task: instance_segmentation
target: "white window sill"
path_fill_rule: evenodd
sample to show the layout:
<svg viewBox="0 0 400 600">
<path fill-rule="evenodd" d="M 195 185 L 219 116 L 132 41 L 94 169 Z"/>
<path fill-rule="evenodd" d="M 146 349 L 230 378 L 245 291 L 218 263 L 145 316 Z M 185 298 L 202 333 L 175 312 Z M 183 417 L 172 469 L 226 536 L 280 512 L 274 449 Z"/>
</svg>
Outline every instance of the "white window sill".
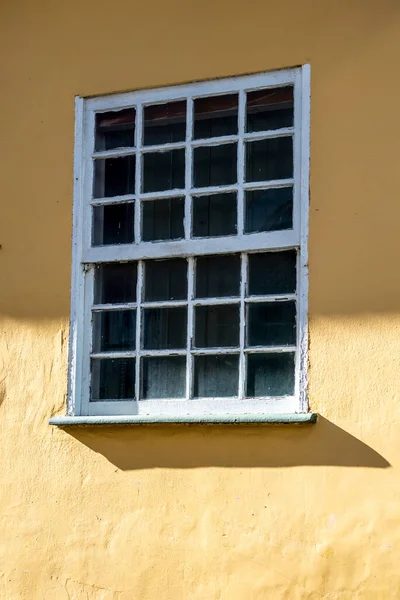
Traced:
<svg viewBox="0 0 400 600">
<path fill-rule="evenodd" d="M 258 424 L 314 424 L 317 420 L 317 413 L 311 412 L 309 413 L 265 414 L 221 415 L 146 415 L 124 416 L 57 416 L 50 419 L 49 424 L 63 428 L 67 427 L 88 426 L 133 425 L 158 424 Z"/>
</svg>

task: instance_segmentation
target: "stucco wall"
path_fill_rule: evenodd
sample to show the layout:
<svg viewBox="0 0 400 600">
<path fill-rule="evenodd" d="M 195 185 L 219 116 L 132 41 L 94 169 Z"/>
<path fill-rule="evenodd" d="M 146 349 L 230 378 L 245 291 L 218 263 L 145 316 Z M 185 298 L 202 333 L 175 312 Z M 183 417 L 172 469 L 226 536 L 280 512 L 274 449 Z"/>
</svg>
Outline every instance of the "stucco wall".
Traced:
<svg viewBox="0 0 400 600">
<path fill-rule="evenodd" d="M 0 246 L 0 598 L 6 600 L 145 600 L 386 599 L 400 597 L 400 411 L 399 407 L 400 345 L 400 283 L 399 272 L 400 174 L 399 107 L 400 3 L 396 0 L 287 0 L 131 2 L 2 0 L 0 11 Z M 315 427 L 237 427 L 161 426 L 144 428 L 61 431 L 48 425 L 49 416 L 65 412 L 70 269 L 74 95 L 92 95 L 281 68 L 310 62 L 312 71 L 310 257 L 310 406 L 323 416 Z"/>
</svg>

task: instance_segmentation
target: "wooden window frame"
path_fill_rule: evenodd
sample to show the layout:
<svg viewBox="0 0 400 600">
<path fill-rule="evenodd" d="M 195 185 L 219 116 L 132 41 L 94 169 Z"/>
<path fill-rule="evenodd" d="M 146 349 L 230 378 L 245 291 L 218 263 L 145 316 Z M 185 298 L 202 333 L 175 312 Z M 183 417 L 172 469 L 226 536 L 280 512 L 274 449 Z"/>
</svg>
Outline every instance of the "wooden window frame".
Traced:
<svg viewBox="0 0 400 600">
<path fill-rule="evenodd" d="M 310 66 L 305 65 L 301 67 L 257 74 L 90 98 L 76 97 L 75 105 L 74 198 L 69 369 L 68 414 L 77 416 L 120 415 L 183 415 L 299 413 L 308 412 L 307 375 L 308 349 L 308 248 L 310 113 Z M 239 398 L 89 402 L 90 389 L 91 319 L 95 264 L 103 262 L 138 260 L 138 291 L 143 275 L 141 259 L 187 257 L 189 262 L 189 299 L 193 289 L 193 256 L 209 254 L 244 253 L 254 251 L 296 249 L 298 253 L 297 266 L 297 328 L 295 390 L 294 396 L 247 399 L 243 395 L 244 326 L 245 260 L 242 261 L 242 277 L 240 299 L 241 313 L 240 332 L 239 387 L 242 391 Z M 187 133 L 193 125 L 193 98 L 233 93 L 239 93 L 238 135 L 200 140 L 190 140 L 188 133 L 184 142 L 162 145 L 162 150 L 180 148 L 186 150 L 185 189 L 151 193 L 141 193 L 141 169 L 137 170 L 135 194 L 104 199 L 92 197 L 93 158 L 130 155 L 161 149 L 161 146 L 142 146 L 138 137 L 142 127 L 144 105 L 187 99 Z M 144 242 L 111 246 L 91 246 L 92 207 L 121 201 L 168 197 L 185 196 L 185 239 L 171 242 Z M 289 230 L 244 234 L 244 190 L 293 185 L 293 228 Z M 190 239 L 191 215 L 190 196 L 207 194 L 223 190 L 237 191 L 238 211 L 238 235 L 229 237 L 197 239 Z M 245 159 L 245 141 L 279 137 L 292 135 L 294 139 L 293 153 L 294 163 L 293 179 L 251 183 L 245 183 L 244 175 Z M 245 133 L 245 93 L 263 88 L 284 87 L 294 85 L 294 127 L 266 132 Z M 238 183 L 231 186 L 192 188 L 192 153 L 194 147 L 218 145 L 234 141 L 238 143 Z M 94 152 L 95 126 L 95 113 L 124 109 L 136 106 L 135 148 Z M 141 202 L 135 201 L 135 241 L 140 238 L 141 216 Z M 188 328 L 188 347 L 181 352 L 190 358 L 190 328 Z M 193 310 L 195 301 L 188 304 L 188 320 Z M 138 390 L 140 372 L 136 366 L 136 389 Z M 134 307 L 140 307 L 140 295 Z M 136 349 L 140 342 L 137 331 Z M 220 299 L 222 304 L 228 299 Z"/>
</svg>

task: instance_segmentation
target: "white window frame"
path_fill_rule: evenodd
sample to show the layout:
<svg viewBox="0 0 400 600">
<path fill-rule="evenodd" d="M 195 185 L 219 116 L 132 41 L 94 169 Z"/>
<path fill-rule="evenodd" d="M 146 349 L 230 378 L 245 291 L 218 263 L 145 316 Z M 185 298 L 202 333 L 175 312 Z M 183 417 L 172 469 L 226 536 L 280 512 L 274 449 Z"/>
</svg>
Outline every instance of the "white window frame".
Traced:
<svg viewBox="0 0 400 600">
<path fill-rule="evenodd" d="M 68 415 L 167 415 L 171 416 L 221 414 L 227 415 L 308 413 L 307 378 L 308 348 L 308 248 L 310 113 L 310 66 L 296 68 L 196 83 L 89 98 L 76 97 L 75 133 L 73 235 L 69 370 Z M 93 156 L 120 156 L 137 153 L 139 146 L 138 132 L 142 129 L 143 105 L 187 99 L 187 132 L 193 125 L 193 98 L 237 92 L 242 100 L 246 92 L 264 88 L 282 87 L 294 85 L 294 127 L 263 133 L 245 133 L 245 115 L 244 102 L 239 103 L 239 136 L 189 141 L 167 145 L 171 148 L 184 147 L 186 154 L 185 190 L 141 194 L 140 168 L 136 178 L 135 194 L 124 198 L 185 196 L 185 240 L 170 242 L 144 242 L 112 246 L 112 260 L 119 261 L 185 256 L 191 260 L 194 255 L 267 250 L 297 249 L 297 329 L 295 395 L 289 397 L 253 399 L 240 398 L 226 399 L 90 402 L 91 300 L 93 296 L 94 264 L 101 262 L 110 262 L 110 246 L 91 246 L 91 205 L 107 204 L 118 199 L 92 199 Z M 190 228 L 191 159 L 193 146 L 222 144 L 229 141 L 238 141 L 238 184 L 230 187 L 238 192 L 238 236 L 189 240 Z M 250 234 L 243 234 L 244 190 L 279 186 L 293 182 L 293 229 Z M 244 141 L 276 137 L 289 134 L 294 135 L 294 167 L 293 180 L 248 184 L 244 183 Z M 94 153 L 95 113 L 127 108 L 136 106 L 135 151 L 122 149 Z M 135 241 L 140 231 L 140 202 L 135 201 Z M 210 192 L 220 188 L 202 188 L 201 193 Z M 241 285 L 241 301 L 243 305 L 244 281 Z M 142 276 L 139 268 L 138 279 Z"/>
</svg>

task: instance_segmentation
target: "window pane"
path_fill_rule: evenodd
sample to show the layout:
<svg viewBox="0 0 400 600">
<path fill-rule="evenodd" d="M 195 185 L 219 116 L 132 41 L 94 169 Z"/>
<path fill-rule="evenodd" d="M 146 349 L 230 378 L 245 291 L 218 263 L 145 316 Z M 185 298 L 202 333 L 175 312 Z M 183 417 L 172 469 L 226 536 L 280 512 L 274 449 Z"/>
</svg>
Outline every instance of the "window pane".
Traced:
<svg viewBox="0 0 400 600">
<path fill-rule="evenodd" d="M 120 195 L 133 194 L 135 190 L 135 156 L 127 156 L 127 157 L 99 159 L 94 161 L 94 198 L 117 196 Z"/>
<path fill-rule="evenodd" d="M 196 279 L 195 286 L 197 298 L 233 296 L 238 296 L 240 292 L 240 255 L 223 255 L 221 256 L 212 256 L 198 257 L 196 263 Z"/>
<path fill-rule="evenodd" d="M 248 317 L 248 346 L 275 346 L 295 345 L 296 341 L 296 308 L 294 300 L 287 302 L 252 303 L 247 305 Z"/>
<path fill-rule="evenodd" d="M 282 137 L 280 138 L 273 138 L 260 141 L 246 143 L 246 182 L 266 181 L 293 177 L 293 146 L 291 137 Z"/>
<path fill-rule="evenodd" d="M 247 94 L 247 131 L 252 132 L 278 129 L 293 126 L 293 86 L 288 87 L 253 91 Z"/>
<path fill-rule="evenodd" d="M 239 355 L 219 355 L 217 356 L 196 356 L 194 359 L 194 396 L 199 398 L 204 397 L 236 397 L 238 394 L 238 379 Z"/>
<path fill-rule="evenodd" d="M 164 104 L 152 105 L 144 108 L 144 145 L 152 145 L 179 142 L 185 140 L 186 134 L 186 101 L 180 101 Z"/>
<path fill-rule="evenodd" d="M 292 197 L 293 191 L 291 187 L 274 189 L 250 191 L 246 192 L 246 206 L 245 229 L 246 233 L 288 229 L 292 228 L 293 199 Z"/>
<path fill-rule="evenodd" d="M 285 396 L 294 394 L 295 374 L 295 353 L 286 353 L 272 354 L 249 354 L 247 358 L 247 388 L 246 393 L 247 397 L 274 396 Z"/>
<path fill-rule="evenodd" d="M 249 254 L 249 278 L 248 291 L 249 295 L 287 294 L 296 292 L 296 259 L 297 255 L 295 250 L 288 251 L 259 253 Z"/>
<path fill-rule="evenodd" d="M 134 203 L 129 203 L 125 204 L 119 204 L 93 207 L 93 246 L 101 245 L 131 243 L 134 241 Z"/>
<path fill-rule="evenodd" d="M 224 144 L 224 145 L 208 147 L 201 147 L 193 149 L 194 167 L 194 187 L 202 187 L 233 184 L 237 182 L 237 144 Z"/>
<path fill-rule="evenodd" d="M 144 309 L 143 313 L 144 323 L 144 348 L 157 350 L 166 349 L 181 349 L 186 347 L 187 327 L 187 307 L 178 307 L 176 308 Z"/>
<path fill-rule="evenodd" d="M 195 348 L 220 347 L 235 347 L 239 345 L 239 305 L 222 305 L 220 306 L 201 306 L 195 307 Z"/>
<path fill-rule="evenodd" d="M 185 150 L 172 150 L 174 151 L 145 153 L 143 156 L 143 192 L 153 192 L 184 188 L 185 176 Z"/>
<path fill-rule="evenodd" d="M 126 351 L 135 349 L 136 317 L 136 310 L 118 310 L 113 311 L 93 312 L 93 352 L 118 351 Z"/>
<path fill-rule="evenodd" d="M 136 290 L 137 268 L 136 263 L 108 263 L 96 267 L 95 272 L 95 303 L 99 304 L 136 302 Z"/>
<path fill-rule="evenodd" d="M 179 258 L 175 259 L 145 261 L 145 288 L 144 301 L 183 300 L 187 298 L 187 260 Z"/>
<path fill-rule="evenodd" d="M 184 238 L 184 198 L 166 198 L 168 199 L 148 200 L 142 202 L 142 237 L 143 241 L 171 240 Z"/>
<path fill-rule="evenodd" d="M 237 201 L 235 193 L 228 193 L 224 194 L 219 194 L 195 197 L 193 199 L 193 237 L 212 237 L 228 235 L 235 235 L 237 232 Z"/>
<path fill-rule="evenodd" d="M 108 113 L 96 113 L 96 132 L 95 151 L 102 151 L 122 147 L 133 147 L 135 144 L 134 138 L 135 128 L 135 109 L 125 109 L 125 110 L 106 112 Z"/>
<path fill-rule="evenodd" d="M 146 357 L 142 359 L 142 395 L 143 399 L 174 398 L 181 398 L 185 396 L 186 378 L 186 357 Z"/>
<path fill-rule="evenodd" d="M 220 96 L 204 98 L 200 98 L 194 101 L 194 138 L 196 139 L 238 134 L 238 94 L 232 94 L 230 95 Z"/>
<path fill-rule="evenodd" d="M 120 358 L 116 359 L 96 359 L 92 360 L 92 373 L 91 396 L 91 401 L 118 400 L 131 399 L 135 399 L 135 358 L 129 358 L 125 359 Z"/>
</svg>

